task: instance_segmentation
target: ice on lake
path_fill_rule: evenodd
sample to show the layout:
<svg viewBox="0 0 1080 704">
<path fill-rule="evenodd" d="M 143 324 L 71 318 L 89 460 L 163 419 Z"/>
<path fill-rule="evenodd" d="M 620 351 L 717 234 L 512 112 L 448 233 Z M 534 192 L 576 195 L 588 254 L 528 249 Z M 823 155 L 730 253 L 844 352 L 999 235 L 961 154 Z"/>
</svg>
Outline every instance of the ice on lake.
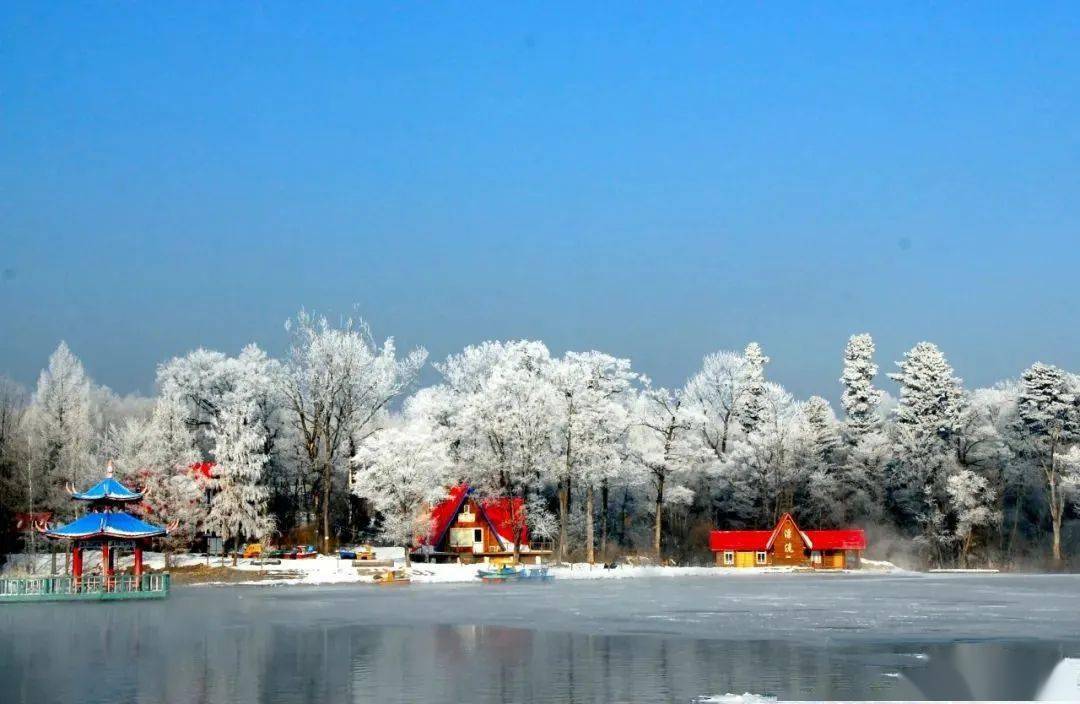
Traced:
<svg viewBox="0 0 1080 704">
<path fill-rule="evenodd" d="M 783 699 L 1031 699 L 1051 684 L 1066 658 L 1080 656 L 1080 577 L 1005 575 L 783 575 L 718 578 L 665 578 L 494 585 L 437 584 L 382 588 L 363 585 L 178 588 L 165 603 L 10 605 L 0 608 L 0 671 L 8 701 L 273 702 L 690 702 L 742 692 Z"/>
</svg>

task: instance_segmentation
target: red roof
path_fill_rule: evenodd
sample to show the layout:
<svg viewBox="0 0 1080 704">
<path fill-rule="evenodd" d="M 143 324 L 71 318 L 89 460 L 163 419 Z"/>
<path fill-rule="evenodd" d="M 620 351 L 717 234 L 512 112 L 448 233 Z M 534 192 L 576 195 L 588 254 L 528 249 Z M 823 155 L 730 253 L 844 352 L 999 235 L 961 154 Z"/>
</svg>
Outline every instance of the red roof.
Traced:
<svg viewBox="0 0 1080 704">
<path fill-rule="evenodd" d="M 479 508 L 487 523 L 505 543 L 513 543 L 514 518 L 523 523 L 525 518 L 522 498 L 518 497 L 511 498 L 501 497 L 497 498 L 487 498 L 477 501 Z M 431 529 L 428 535 L 418 541 L 422 544 L 437 546 L 442 543 L 447 531 L 463 508 L 466 499 L 473 491 L 466 485 L 459 485 L 450 489 L 448 497 L 431 509 Z M 519 544 L 528 545 L 528 530 L 522 525 Z"/>
<path fill-rule="evenodd" d="M 513 544 L 514 524 L 521 525 L 519 544 L 528 545 L 528 535 L 525 523 L 524 505 L 521 497 L 507 498 L 488 498 L 481 501 L 481 507 L 490 525 L 504 542 Z"/>
<path fill-rule="evenodd" d="M 730 530 L 726 531 L 711 531 L 710 536 L 710 550 L 715 551 L 729 550 L 744 551 L 764 551 L 773 531 L 769 530 Z"/>
<path fill-rule="evenodd" d="M 433 507 L 431 513 L 431 525 L 429 534 L 418 542 L 436 547 L 441 542 L 446 532 L 460 511 L 468 492 L 468 488 L 465 484 L 450 489 L 448 497 Z"/>
<path fill-rule="evenodd" d="M 785 520 L 791 518 L 789 514 L 783 514 L 773 530 L 723 531 L 711 531 L 710 536 L 710 551 L 732 550 L 739 551 L 764 551 L 770 549 L 777 534 Z M 808 547 L 813 550 L 864 550 L 866 546 L 865 532 L 861 529 L 829 530 L 800 530 L 792 517 L 792 523 L 803 536 Z"/>
<path fill-rule="evenodd" d="M 809 539 L 813 550 L 866 550 L 866 538 L 863 529 L 848 529 L 846 530 L 805 530 L 805 534 Z"/>
</svg>

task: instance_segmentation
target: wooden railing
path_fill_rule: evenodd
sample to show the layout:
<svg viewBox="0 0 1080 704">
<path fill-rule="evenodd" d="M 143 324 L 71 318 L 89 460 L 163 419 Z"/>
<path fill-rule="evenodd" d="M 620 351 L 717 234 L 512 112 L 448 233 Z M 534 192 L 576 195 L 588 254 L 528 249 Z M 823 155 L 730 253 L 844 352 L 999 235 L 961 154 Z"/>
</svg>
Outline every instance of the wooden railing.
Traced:
<svg viewBox="0 0 1080 704">
<path fill-rule="evenodd" d="M 75 578 L 67 576 L 56 576 L 0 579 L 0 603 L 11 602 L 69 600 L 150 599 L 168 596 L 171 576 L 167 573 L 143 574 L 138 580 L 134 575 L 117 575 L 107 578 L 101 575 L 92 575 Z"/>
</svg>

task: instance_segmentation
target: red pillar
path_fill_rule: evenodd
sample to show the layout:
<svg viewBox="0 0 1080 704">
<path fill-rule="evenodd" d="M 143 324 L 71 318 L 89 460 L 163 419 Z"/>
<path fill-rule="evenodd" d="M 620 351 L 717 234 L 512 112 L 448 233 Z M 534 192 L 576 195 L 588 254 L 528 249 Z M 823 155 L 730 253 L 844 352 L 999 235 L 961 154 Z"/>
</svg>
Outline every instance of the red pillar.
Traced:
<svg viewBox="0 0 1080 704">
<path fill-rule="evenodd" d="M 107 541 L 103 541 L 102 546 L 102 570 L 104 581 L 104 585 L 105 591 L 111 591 L 113 572 L 113 554 Z"/>
<path fill-rule="evenodd" d="M 134 575 L 137 590 L 141 590 L 141 578 L 143 570 L 142 555 L 142 545 L 136 544 L 134 548 Z"/>
<path fill-rule="evenodd" d="M 78 588 L 80 579 L 81 579 L 83 570 L 82 549 L 79 545 L 74 545 L 72 552 L 72 576 L 76 589 Z"/>
</svg>

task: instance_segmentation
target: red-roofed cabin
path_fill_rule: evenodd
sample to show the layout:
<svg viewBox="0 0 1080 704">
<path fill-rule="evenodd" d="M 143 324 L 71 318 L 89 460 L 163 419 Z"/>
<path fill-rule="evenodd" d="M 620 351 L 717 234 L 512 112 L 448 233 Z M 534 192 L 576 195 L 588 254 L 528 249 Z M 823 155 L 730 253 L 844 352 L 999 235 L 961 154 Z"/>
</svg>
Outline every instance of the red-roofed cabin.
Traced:
<svg viewBox="0 0 1080 704">
<path fill-rule="evenodd" d="M 841 569 L 858 567 L 862 551 L 866 548 L 865 533 L 860 529 L 834 530 L 801 530 L 791 515 L 785 513 L 772 530 L 722 531 L 712 531 L 710 535 L 710 549 L 714 552 L 717 566 L 729 567 L 784 566 L 805 566 L 823 569 Z"/>
<path fill-rule="evenodd" d="M 552 551 L 531 547 L 525 521 L 524 507 L 521 498 L 478 498 L 470 487 L 462 485 L 449 489 L 449 496 L 431 509 L 431 527 L 427 536 L 418 536 L 412 559 L 445 562 L 489 562 L 513 557 L 515 526 L 520 526 L 519 541 L 521 558 L 539 563 L 543 557 L 550 556 Z"/>
</svg>

